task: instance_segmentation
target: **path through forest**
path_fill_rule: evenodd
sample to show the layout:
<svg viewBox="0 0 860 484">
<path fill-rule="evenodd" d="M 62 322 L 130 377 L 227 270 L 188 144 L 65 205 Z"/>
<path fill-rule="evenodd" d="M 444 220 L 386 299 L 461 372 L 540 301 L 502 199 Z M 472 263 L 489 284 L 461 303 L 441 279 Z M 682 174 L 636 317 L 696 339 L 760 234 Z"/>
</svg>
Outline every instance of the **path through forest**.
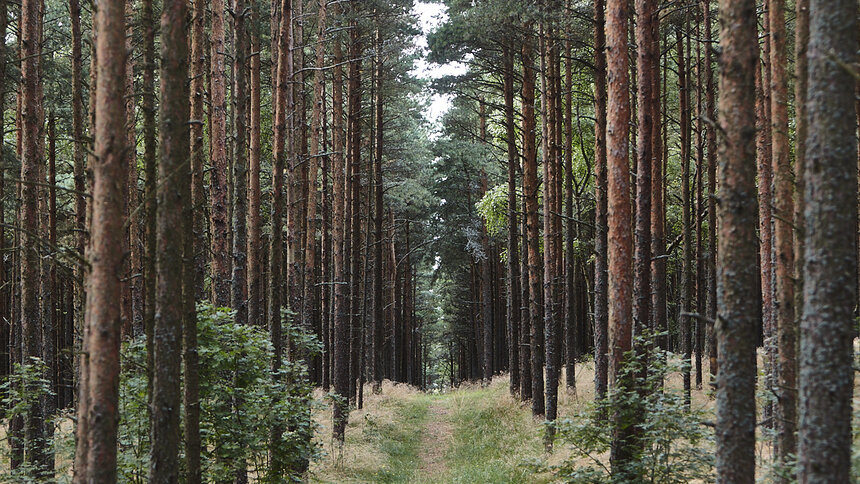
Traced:
<svg viewBox="0 0 860 484">
<path fill-rule="evenodd" d="M 447 475 L 448 467 L 445 455 L 453 435 L 453 429 L 450 419 L 450 412 L 447 399 L 436 398 L 431 401 L 426 424 L 424 429 L 420 451 L 420 461 L 419 474 L 425 476 L 434 476 Z"/>
<path fill-rule="evenodd" d="M 563 447 L 550 456 L 545 455 L 543 447 L 543 422 L 532 418 L 530 407 L 509 396 L 507 376 L 501 376 L 484 388 L 479 384 L 462 384 L 459 388 L 443 393 L 423 393 L 405 385 L 386 382 L 380 395 L 374 395 L 368 390 L 365 395 L 364 408 L 351 412 L 344 449 L 338 450 L 330 438 L 330 409 L 321 406 L 314 417 L 320 426 L 318 433 L 325 455 L 311 465 L 310 482 L 338 483 L 342 482 L 431 483 L 470 482 L 540 483 L 551 481 L 549 473 L 535 472 L 534 463 L 549 458 L 549 464 L 558 463 L 569 454 Z M 563 415 L 571 415 L 594 397 L 589 385 L 582 385 L 578 399 L 562 391 L 559 400 Z M 591 362 L 578 365 L 581 379 L 589 383 L 594 375 Z"/>
</svg>

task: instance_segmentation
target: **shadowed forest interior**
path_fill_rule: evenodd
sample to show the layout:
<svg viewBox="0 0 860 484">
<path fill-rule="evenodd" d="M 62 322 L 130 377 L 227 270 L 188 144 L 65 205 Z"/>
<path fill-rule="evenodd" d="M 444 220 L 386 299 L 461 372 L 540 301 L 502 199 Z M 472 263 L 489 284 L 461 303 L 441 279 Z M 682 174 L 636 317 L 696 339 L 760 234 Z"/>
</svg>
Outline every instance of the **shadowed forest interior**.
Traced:
<svg viewBox="0 0 860 484">
<path fill-rule="evenodd" d="M 858 120 L 860 116 L 859 3 L 848 0 L 0 0 L 0 481 L 97 483 L 306 482 L 843 483 L 860 481 L 860 393 L 855 398 L 860 263 Z"/>
</svg>

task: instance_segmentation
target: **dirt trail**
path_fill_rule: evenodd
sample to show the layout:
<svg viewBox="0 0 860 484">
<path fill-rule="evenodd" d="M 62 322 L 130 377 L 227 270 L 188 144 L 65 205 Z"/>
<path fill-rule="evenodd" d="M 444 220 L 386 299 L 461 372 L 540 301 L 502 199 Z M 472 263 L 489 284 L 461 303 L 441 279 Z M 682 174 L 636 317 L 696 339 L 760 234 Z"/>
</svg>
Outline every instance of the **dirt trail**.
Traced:
<svg viewBox="0 0 860 484">
<path fill-rule="evenodd" d="M 448 407 L 447 402 L 442 399 L 435 399 L 429 407 L 427 421 L 423 434 L 419 454 L 420 467 L 417 472 L 419 479 L 433 478 L 438 479 L 448 473 L 448 468 L 444 457 L 453 434 L 453 429 L 448 417 L 451 411 Z"/>
</svg>

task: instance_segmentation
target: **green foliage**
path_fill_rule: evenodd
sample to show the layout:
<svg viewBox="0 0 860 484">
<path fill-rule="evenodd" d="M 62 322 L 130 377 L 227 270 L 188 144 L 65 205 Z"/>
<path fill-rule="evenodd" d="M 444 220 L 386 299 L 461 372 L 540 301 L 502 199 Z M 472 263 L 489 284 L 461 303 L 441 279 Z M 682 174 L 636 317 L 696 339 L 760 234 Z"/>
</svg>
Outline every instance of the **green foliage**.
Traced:
<svg viewBox="0 0 860 484">
<path fill-rule="evenodd" d="M 45 399 L 53 395 L 50 382 L 46 377 L 48 369 L 44 362 L 38 358 L 31 358 L 29 363 L 25 364 L 16 363 L 11 374 L 0 386 L 0 391 L 4 396 L 3 400 L 4 418 L 7 423 L 16 418 L 26 418 L 30 411 L 34 408 L 44 404 Z M 13 469 L 4 465 L 0 467 L 0 482 L 9 483 L 30 483 L 38 480 L 38 467 L 25 462 Z M 27 443 L 27 447 L 47 448 L 53 453 L 54 444 L 53 439 L 47 436 L 45 441 L 31 442 Z M 5 454 L 11 452 L 11 446 L 3 446 Z M 46 421 L 45 427 L 53 425 L 53 421 Z M 11 455 L 2 456 L 7 460 Z M 18 445 L 24 445 L 23 441 Z M 7 442 L 12 443 L 10 438 Z"/>
<path fill-rule="evenodd" d="M 304 364 L 296 361 L 285 361 L 275 376 L 271 369 L 273 349 L 267 333 L 258 327 L 236 324 L 233 311 L 202 305 L 198 307 L 198 340 L 200 395 L 200 425 L 204 482 L 216 482 L 233 475 L 244 462 L 250 472 L 267 469 L 270 448 L 283 458 L 290 473 L 289 480 L 299 480 L 309 460 L 317 457 L 318 449 L 312 439 L 315 427 L 311 415 L 312 398 Z M 120 392 L 121 419 L 119 433 L 119 478 L 121 482 L 144 482 L 147 474 L 150 442 L 144 340 L 138 339 L 126 345 Z M 316 339 L 287 324 L 285 331 L 296 350 L 313 355 L 320 348 Z M 271 437 L 272 429 L 283 429 L 282 437 L 272 448 Z"/>
<path fill-rule="evenodd" d="M 713 431 L 702 423 L 707 419 L 704 411 L 687 407 L 682 393 L 662 386 L 663 379 L 670 373 L 680 371 L 682 365 L 661 351 L 651 352 L 648 376 L 640 380 L 641 364 L 630 352 L 621 376 L 623 381 L 636 381 L 645 391 L 641 391 L 633 385 L 616 388 L 603 400 L 594 403 L 573 417 L 560 420 L 555 424 L 560 442 L 571 447 L 571 457 L 551 469 L 562 481 L 582 484 L 618 482 L 620 476 L 635 476 L 639 482 L 670 483 L 683 483 L 692 481 L 713 482 L 714 455 L 712 451 Z M 634 458 L 621 469 L 611 468 L 605 459 L 600 459 L 610 450 L 613 420 L 606 416 L 620 414 L 623 424 L 636 426 L 636 450 Z"/>
<path fill-rule="evenodd" d="M 500 184 L 488 190 L 480 200 L 475 205 L 478 212 L 483 219 L 487 231 L 490 236 L 499 236 L 506 233 L 507 223 L 508 197 L 508 188 L 506 184 Z"/>
</svg>

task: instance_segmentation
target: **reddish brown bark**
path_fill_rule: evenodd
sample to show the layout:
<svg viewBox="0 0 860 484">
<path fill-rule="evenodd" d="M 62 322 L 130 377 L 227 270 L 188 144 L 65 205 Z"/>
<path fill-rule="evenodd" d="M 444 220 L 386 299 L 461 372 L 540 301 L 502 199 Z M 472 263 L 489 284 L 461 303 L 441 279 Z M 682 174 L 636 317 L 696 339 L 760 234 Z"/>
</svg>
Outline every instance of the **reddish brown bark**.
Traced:
<svg viewBox="0 0 860 484">
<path fill-rule="evenodd" d="M 212 9 L 210 67 L 210 107 L 211 111 L 210 136 L 211 159 L 212 169 L 210 173 L 210 218 L 211 252 L 212 300 L 216 306 L 225 307 L 230 305 L 231 269 L 228 241 L 229 237 L 228 198 L 227 119 L 226 85 L 227 79 L 225 64 L 226 52 L 224 22 L 224 0 L 215 0 L 211 3 Z"/>
<path fill-rule="evenodd" d="M 777 453 L 780 461 L 786 463 L 796 451 L 797 392 L 796 355 L 797 333 L 794 302 L 794 262 L 792 222 L 794 214 L 793 201 L 794 189 L 789 146 L 787 50 L 785 20 L 785 0 L 770 0 L 768 11 L 770 30 L 770 71 L 771 141 L 774 190 L 773 196 L 776 323 L 778 344 L 778 404 Z"/>
<path fill-rule="evenodd" d="M 97 72 L 95 112 L 95 156 L 91 159 L 93 174 L 93 199 L 90 253 L 91 269 L 88 285 L 86 309 L 87 341 L 84 348 L 88 353 L 87 376 L 81 378 L 82 391 L 87 393 L 86 437 L 79 434 L 79 440 L 86 438 L 86 463 L 76 470 L 84 482 L 110 482 L 116 479 L 117 424 L 119 416 L 118 411 L 121 282 L 123 255 L 120 241 L 114 235 L 122 232 L 127 184 L 116 180 L 126 180 L 128 166 L 126 161 L 127 139 L 125 131 L 126 117 L 123 100 L 126 56 L 125 39 L 124 1 L 112 0 L 100 4 L 96 18 L 98 35 L 96 46 L 96 60 Z"/>
<path fill-rule="evenodd" d="M 232 253 L 231 305 L 236 312 L 236 323 L 245 325 L 248 321 L 247 300 L 247 258 L 248 170 L 247 119 L 249 96 L 247 85 L 248 53 L 249 43 L 246 18 L 249 12 L 246 8 L 244 0 L 234 0 L 233 7 L 234 16 L 233 35 L 234 60 L 233 73 L 233 97 L 234 103 L 233 116 L 234 139 L 232 171 L 233 178 L 232 223 L 233 242 Z"/>
<path fill-rule="evenodd" d="M 607 5 L 606 32 L 607 41 L 608 93 L 606 143 L 607 147 L 608 227 L 608 289 L 609 299 L 608 314 L 611 355 L 609 361 L 609 384 L 615 389 L 630 389 L 631 382 L 622 377 L 627 362 L 627 353 L 632 349 L 633 273 L 633 248 L 629 166 L 628 159 L 630 111 L 629 99 L 628 52 L 628 39 L 627 30 L 629 19 L 628 1 L 622 0 L 608 0 Z M 622 472 L 632 455 L 630 428 L 623 424 L 625 411 L 630 410 L 622 407 L 616 410 L 614 416 L 611 457 L 612 466 Z"/>
<path fill-rule="evenodd" d="M 542 263 L 539 246 L 538 188 L 537 175 L 537 154 L 535 137 L 536 123 L 534 110 L 536 69 L 531 35 L 533 28 L 532 23 L 527 23 L 524 29 L 526 33 L 522 45 L 523 84 L 521 97 L 523 121 L 522 131 L 523 135 L 523 188 L 525 200 L 525 212 L 527 240 L 529 287 L 529 301 L 530 337 L 532 413 L 537 416 L 545 414 L 543 362 L 544 356 L 543 340 L 542 287 Z"/>
<path fill-rule="evenodd" d="M 205 161 L 203 131 L 205 80 L 206 67 L 205 16 L 205 0 L 193 0 L 192 5 L 190 63 L 191 72 L 190 95 L 190 203 L 186 207 L 185 221 L 188 239 L 184 241 L 185 256 L 183 290 L 186 317 L 183 326 L 183 354 L 185 377 L 183 400 L 185 411 L 184 420 L 186 479 L 189 484 L 199 484 L 202 479 L 200 454 L 201 450 L 199 423 L 200 416 L 196 313 L 195 302 L 205 297 L 203 291 L 206 257 L 205 217 L 203 207 L 205 196 L 203 189 L 203 173 Z M 153 159 L 151 171 L 155 174 L 154 160 L 155 136 L 154 119 L 152 119 L 151 149 Z M 150 242 L 155 248 L 154 224 L 153 220 L 153 235 Z M 153 182 L 152 190 L 156 189 Z"/>
</svg>

